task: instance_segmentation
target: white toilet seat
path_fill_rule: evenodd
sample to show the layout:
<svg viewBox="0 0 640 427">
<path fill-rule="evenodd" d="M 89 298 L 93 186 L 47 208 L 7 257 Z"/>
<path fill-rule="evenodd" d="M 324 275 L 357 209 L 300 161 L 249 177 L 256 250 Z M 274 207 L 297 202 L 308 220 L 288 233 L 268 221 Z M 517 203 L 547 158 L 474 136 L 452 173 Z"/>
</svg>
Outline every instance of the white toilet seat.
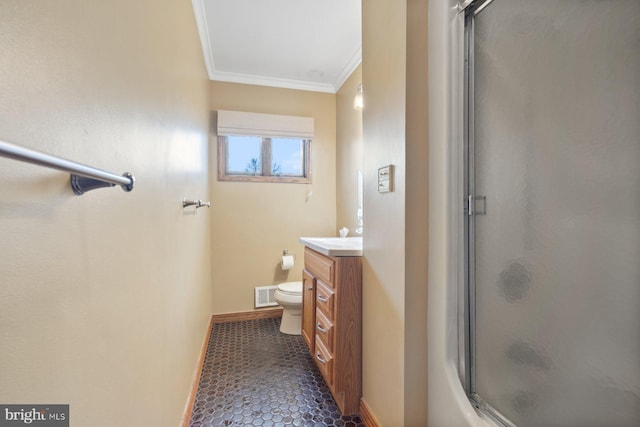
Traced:
<svg viewBox="0 0 640 427">
<path fill-rule="evenodd" d="M 302 281 L 295 281 L 293 282 L 285 282 L 277 285 L 277 290 L 286 295 L 291 295 L 295 296 L 302 295 Z"/>
</svg>

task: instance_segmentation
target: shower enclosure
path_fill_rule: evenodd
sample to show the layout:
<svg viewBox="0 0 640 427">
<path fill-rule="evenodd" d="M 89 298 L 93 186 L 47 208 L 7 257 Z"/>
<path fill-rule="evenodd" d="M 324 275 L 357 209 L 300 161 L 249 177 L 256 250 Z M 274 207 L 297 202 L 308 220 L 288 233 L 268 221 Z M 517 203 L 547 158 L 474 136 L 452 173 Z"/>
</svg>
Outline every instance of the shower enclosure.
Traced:
<svg viewBox="0 0 640 427">
<path fill-rule="evenodd" d="M 473 405 L 500 425 L 539 426 L 613 427 L 640 426 L 640 0 L 487 0 L 470 2 L 464 11 L 465 53 L 465 114 L 463 183 L 464 214 L 464 273 L 460 293 L 460 379 Z"/>
</svg>

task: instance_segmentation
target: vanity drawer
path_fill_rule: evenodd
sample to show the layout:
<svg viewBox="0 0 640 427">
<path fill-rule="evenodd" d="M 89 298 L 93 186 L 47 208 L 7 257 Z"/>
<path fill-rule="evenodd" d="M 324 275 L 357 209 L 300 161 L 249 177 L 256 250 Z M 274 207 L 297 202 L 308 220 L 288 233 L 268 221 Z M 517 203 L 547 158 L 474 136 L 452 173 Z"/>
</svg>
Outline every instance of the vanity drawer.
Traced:
<svg viewBox="0 0 640 427">
<path fill-rule="evenodd" d="M 335 294 L 333 290 L 325 284 L 319 280 L 316 280 L 316 308 L 323 311 L 322 312 L 326 315 L 327 319 L 333 322 L 335 318 L 334 316 L 335 304 Z"/>
<path fill-rule="evenodd" d="M 321 372 L 328 386 L 332 387 L 334 383 L 333 372 L 334 374 L 334 361 L 333 357 L 329 351 L 325 347 L 320 338 L 316 335 L 316 341 L 314 357 L 316 364 Z"/>
<path fill-rule="evenodd" d="M 319 337 L 325 346 L 328 351 L 333 355 L 334 349 L 334 326 L 332 322 L 319 310 L 316 311 L 315 327 L 316 337 Z"/>
<path fill-rule="evenodd" d="M 322 280 L 333 287 L 334 279 L 335 261 L 324 256 L 308 248 L 305 248 L 305 268 L 309 270 L 318 278 Z"/>
</svg>

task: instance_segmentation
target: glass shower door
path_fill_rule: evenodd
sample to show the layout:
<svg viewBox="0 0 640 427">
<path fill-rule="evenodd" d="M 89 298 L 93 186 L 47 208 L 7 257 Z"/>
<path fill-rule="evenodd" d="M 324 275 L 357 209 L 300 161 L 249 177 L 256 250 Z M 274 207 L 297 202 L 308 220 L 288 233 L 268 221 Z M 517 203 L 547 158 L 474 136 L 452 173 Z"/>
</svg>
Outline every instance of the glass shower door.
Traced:
<svg viewBox="0 0 640 427">
<path fill-rule="evenodd" d="M 640 0 L 495 0 L 473 3 L 467 14 L 468 52 L 468 195 L 475 199 L 469 203 L 468 263 L 470 294 L 470 395 L 477 405 L 498 416 L 506 425 L 529 426 L 623 427 L 640 426 Z"/>
</svg>

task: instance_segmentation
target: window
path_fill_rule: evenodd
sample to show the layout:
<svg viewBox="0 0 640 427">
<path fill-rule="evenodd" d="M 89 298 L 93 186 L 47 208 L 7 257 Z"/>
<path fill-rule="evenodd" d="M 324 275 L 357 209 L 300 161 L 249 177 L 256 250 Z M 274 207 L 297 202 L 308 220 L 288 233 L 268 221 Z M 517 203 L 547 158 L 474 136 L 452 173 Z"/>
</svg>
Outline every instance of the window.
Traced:
<svg viewBox="0 0 640 427">
<path fill-rule="evenodd" d="M 310 139 L 287 137 L 269 137 L 238 135 L 218 136 L 218 180 L 225 181 L 278 182 L 299 183 L 310 183 Z"/>
<path fill-rule="evenodd" d="M 310 117 L 290 116 L 245 112 L 218 110 L 217 119 L 218 149 L 218 181 L 274 182 L 283 183 L 311 183 L 310 143 L 314 133 L 314 119 Z"/>
</svg>

